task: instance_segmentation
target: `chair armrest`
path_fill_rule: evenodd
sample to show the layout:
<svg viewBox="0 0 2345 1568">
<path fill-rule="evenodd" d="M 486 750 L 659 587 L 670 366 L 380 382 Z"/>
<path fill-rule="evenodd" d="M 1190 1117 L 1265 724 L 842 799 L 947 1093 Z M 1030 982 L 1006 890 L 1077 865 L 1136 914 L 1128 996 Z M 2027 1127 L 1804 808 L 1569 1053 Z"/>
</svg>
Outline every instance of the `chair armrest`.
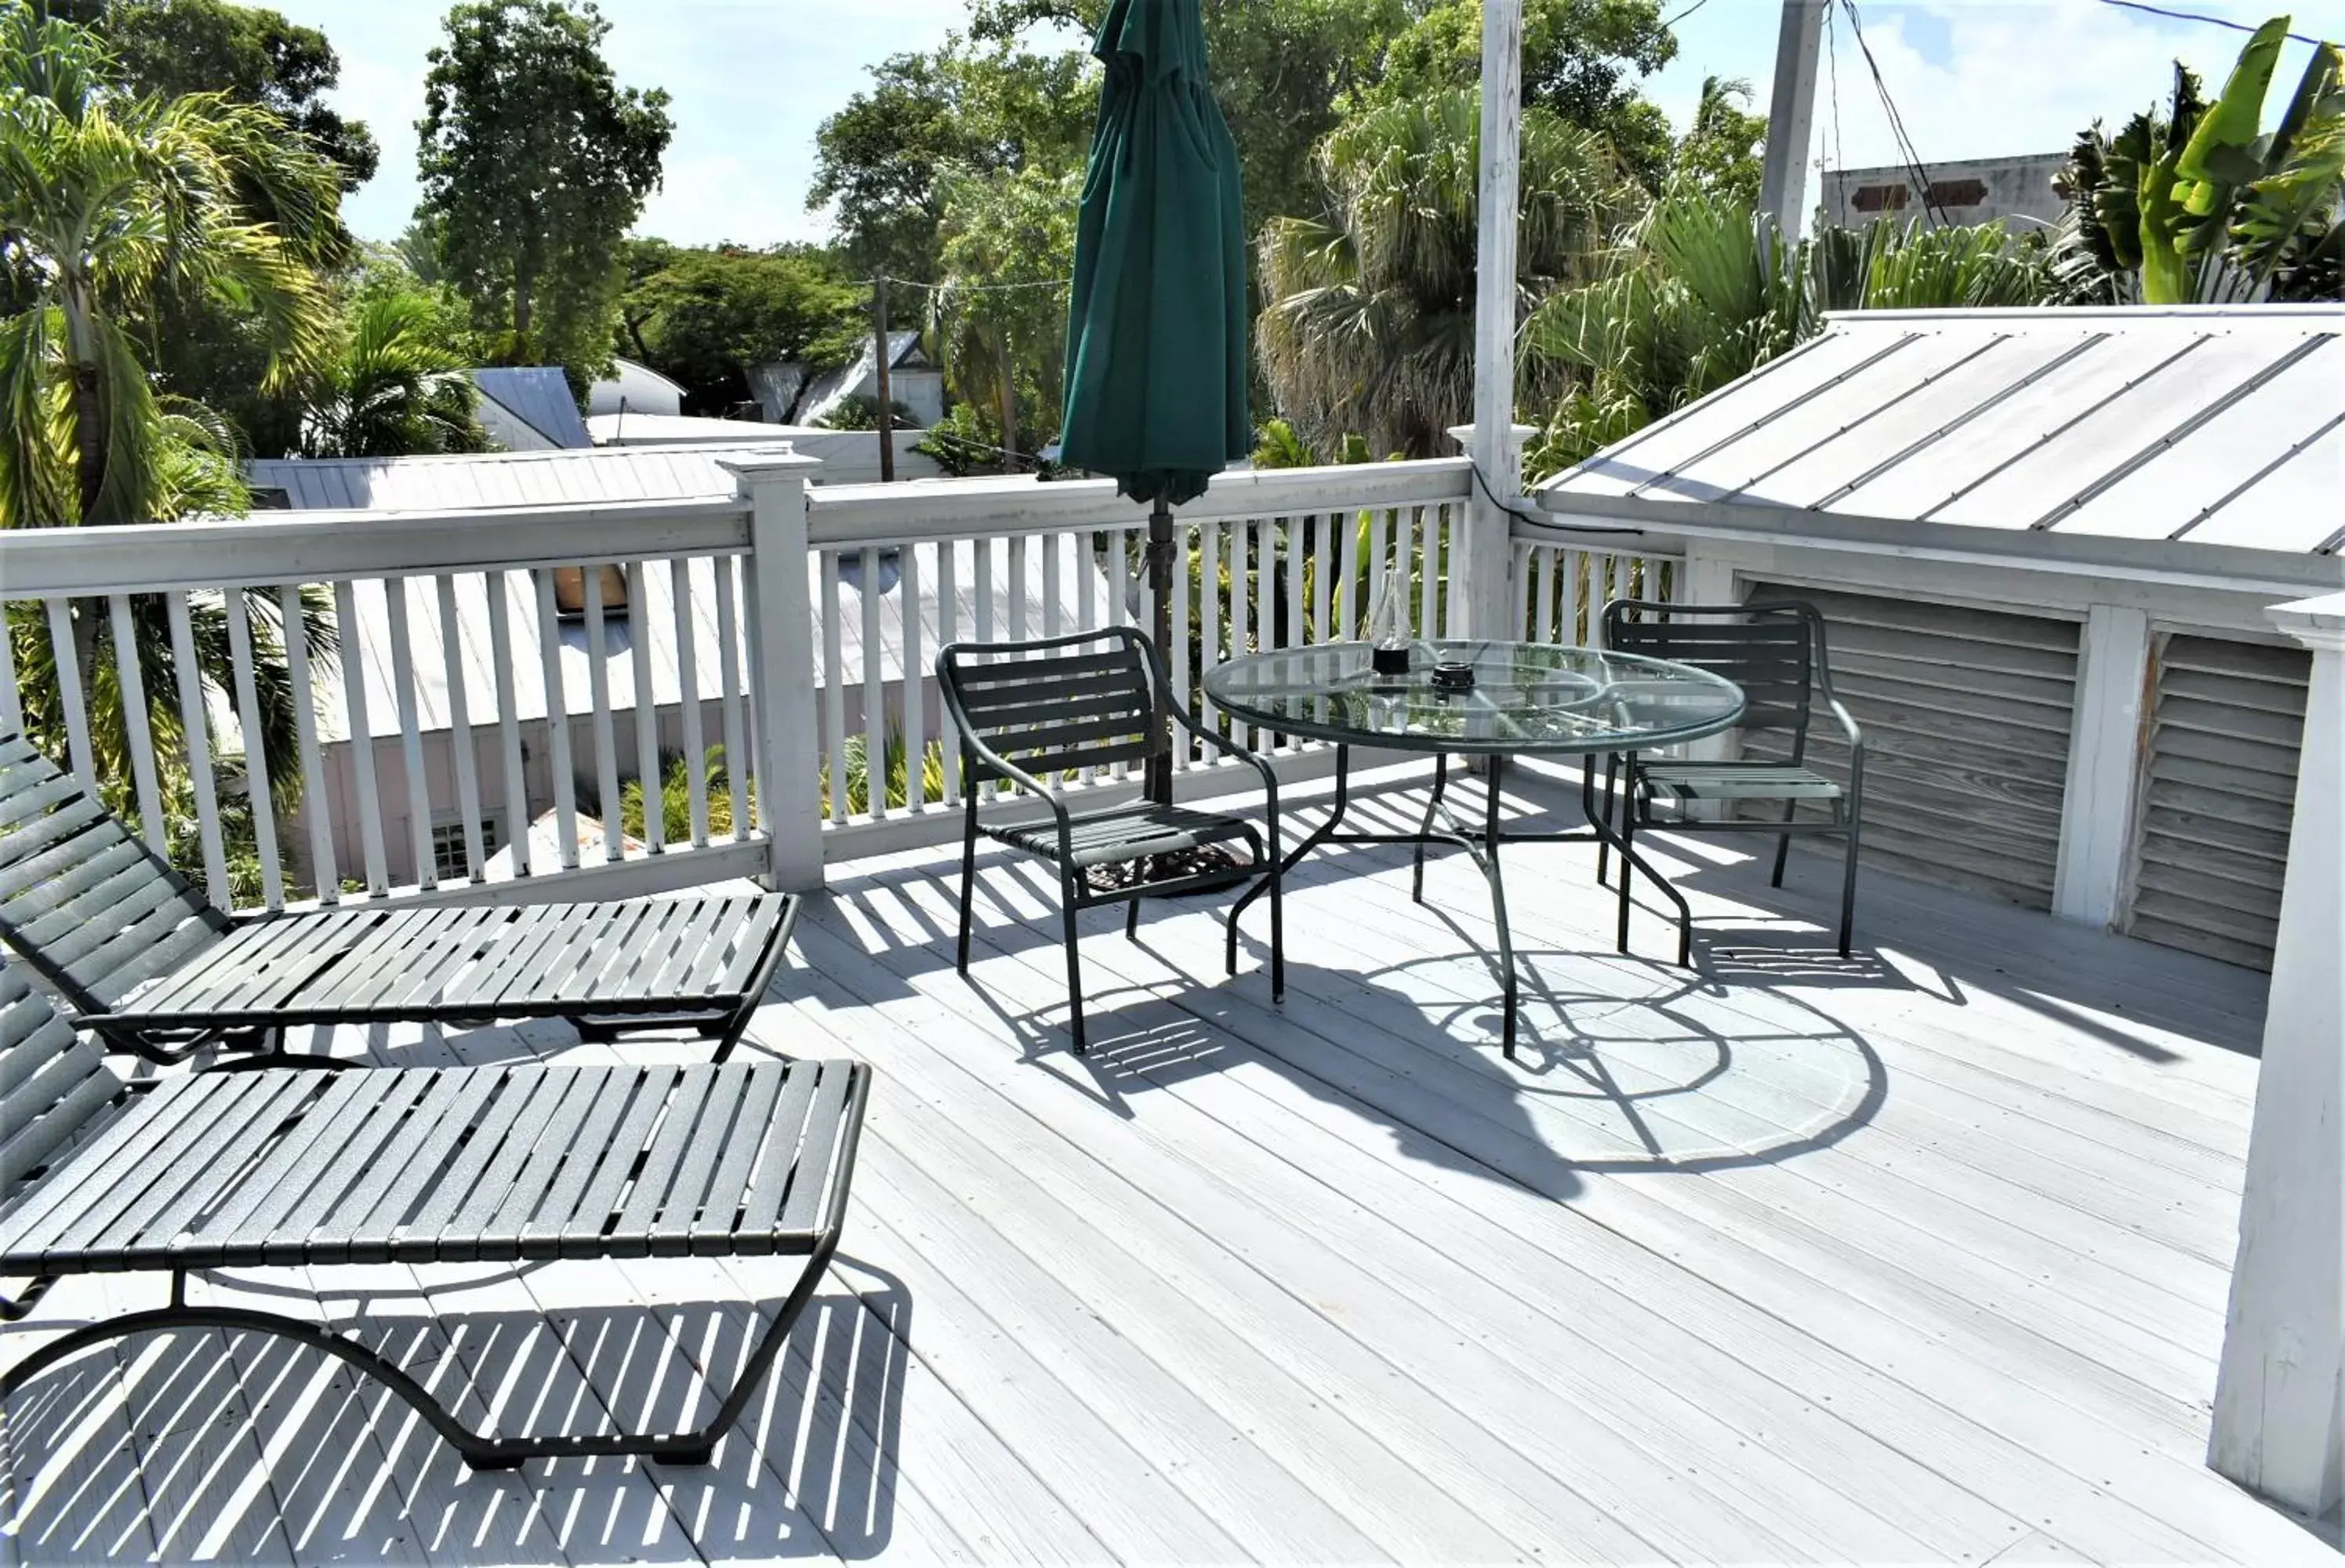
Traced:
<svg viewBox="0 0 2345 1568">
<path fill-rule="evenodd" d="M 1012 763 L 964 730 L 961 736 L 967 754 L 1028 793 L 1040 798 L 1049 808 L 1055 821 L 1062 859 L 1072 857 L 1071 814 L 1053 790 L 1028 771 Z M 972 788 L 969 795 L 974 811 L 977 797 Z M 975 781 L 964 780 L 964 788 L 969 790 Z"/>
<path fill-rule="evenodd" d="M 1223 754 L 1252 766 L 1262 778 L 1266 794 L 1268 809 L 1274 816 L 1277 804 L 1277 783 L 1274 770 L 1269 762 L 1253 751 L 1223 735 L 1215 729 L 1203 723 L 1199 715 L 1167 693 L 1168 709 L 1180 726 Z"/>
</svg>

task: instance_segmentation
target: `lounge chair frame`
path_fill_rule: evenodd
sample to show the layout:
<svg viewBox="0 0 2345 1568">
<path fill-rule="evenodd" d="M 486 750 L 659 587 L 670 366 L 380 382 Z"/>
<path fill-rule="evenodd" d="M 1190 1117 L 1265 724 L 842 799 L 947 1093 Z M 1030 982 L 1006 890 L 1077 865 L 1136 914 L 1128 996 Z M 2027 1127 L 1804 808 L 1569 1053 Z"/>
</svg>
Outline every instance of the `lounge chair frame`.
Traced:
<svg viewBox="0 0 2345 1568">
<path fill-rule="evenodd" d="M 175 1328 L 203 1327 L 269 1334 L 333 1355 L 404 1400 L 475 1469 L 511 1469 L 531 1458 L 634 1454 L 682 1465 L 707 1463 L 810 1302 L 838 1243 L 871 1074 L 859 1063 L 795 1059 L 688 1067 L 391 1068 L 326 1076 L 290 1067 L 234 1076 L 195 1074 L 126 1084 L 15 970 L 0 969 L 0 1270 L 33 1282 L 0 1301 L 0 1319 L 21 1318 L 61 1275 L 102 1270 L 168 1271 L 169 1303 L 74 1328 L 0 1374 L 0 1400 L 49 1368 L 105 1341 Z M 186 1275 L 196 1269 L 340 1263 L 776 1254 L 805 1257 L 804 1270 L 707 1423 L 692 1431 L 517 1435 L 476 1432 L 392 1360 L 326 1324 L 252 1309 L 187 1301 Z"/>
<path fill-rule="evenodd" d="M 687 1027 L 717 1042 L 713 1060 L 727 1060 L 780 964 L 799 902 L 785 895 L 452 907 L 397 904 L 237 917 L 226 913 L 20 734 L 0 733 L 0 938 L 110 1046 L 167 1066 L 208 1045 L 259 1054 L 234 1065 L 336 1066 L 333 1057 L 283 1050 L 288 1026 L 410 1021 L 467 1024 L 502 1018 L 564 1017 L 590 1040 Z"/>
</svg>

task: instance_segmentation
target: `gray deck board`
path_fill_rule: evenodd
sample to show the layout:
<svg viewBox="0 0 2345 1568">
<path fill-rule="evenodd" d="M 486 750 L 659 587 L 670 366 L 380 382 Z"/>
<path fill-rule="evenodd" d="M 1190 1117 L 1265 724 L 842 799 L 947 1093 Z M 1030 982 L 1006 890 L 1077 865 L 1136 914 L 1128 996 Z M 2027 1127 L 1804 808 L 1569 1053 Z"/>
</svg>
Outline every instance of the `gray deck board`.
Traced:
<svg viewBox="0 0 2345 1568">
<path fill-rule="evenodd" d="M 743 1049 L 863 1057 L 878 1070 L 843 1251 L 774 1378 L 708 1472 L 564 1462 L 476 1478 L 381 1399 L 308 1355 L 240 1345 L 220 1372 L 176 1339 L 35 1381 L 9 1411 L 72 1451 L 23 1456 L 0 1518 L 26 1562 L 64 1541 L 97 1561 L 187 1550 L 188 1533 L 307 1562 L 326 1543 L 431 1561 L 1615 1561 L 1651 1559 L 2335 1563 L 2317 1533 L 2244 1495 L 2202 1465 L 2256 1065 L 2260 977 L 1956 895 L 1868 875 L 1860 895 L 1857 962 L 1831 960 L 1829 858 L 1794 857 L 1790 888 L 1769 892 L 1733 842 L 1656 838 L 1702 916 L 1700 974 L 1672 969 L 1666 924 L 1640 904 L 1631 958 L 1611 953 L 1612 906 L 1581 847 L 1526 846 L 1509 863 L 1517 939 L 1538 970 L 1519 1064 L 1498 1058 L 1481 882 L 1457 856 L 1436 857 L 1418 907 L 1399 851 L 1351 851 L 1311 862 L 1288 886 L 1290 995 L 1271 1004 L 1255 910 L 1237 977 L 1221 974 L 1217 897 L 1150 905 L 1135 946 L 1112 909 L 1083 917 L 1094 1055 L 1069 1057 L 1054 895 L 1047 873 L 995 852 L 982 857 L 972 982 L 953 975 L 950 850 L 836 866 Z M 682 1258 L 546 1265 L 227 1270 L 217 1290 L 287 1290 L 514 1421 L 684 1419 L 706 1398 L 691 1375 L 738 1355 L 790 1271 L 762 1259 Z M 333 1031 L 332 1048 L 392 1065 L 665 1062 L 654 1044 L 586 1044 L 554 1021 L 470 1032 L 407 1024 Z M 710 1224 L 681 1195 L 735 1176 L 712 1132 L 756 1113 L 701 1065 L 673 1068 L 718 1093 L 681 1102 L 626 1207 L 669 1228 Z M 531 1194 L 620 1193 L 622 1170 L 475 1147 L 432 1156 L 517 1171 Z M 153 1280 L 66 1280 L 0 1358 Z M 615 959 L 634 985 L 675 986 L 677 954 L 653 934 Z M 642 1138 L 641 1103 L 596 1107 L 586 1128 Z M 166 1421 L 199 1387 L 236 1392 L 210 1423 Z M 800 1199 L 753 1181 L 751 1208 Z M 1365 806 L 1398 822 L 1413 796 Z M 525 947 L 505 973 L 558 956 Z"/>
</svg>

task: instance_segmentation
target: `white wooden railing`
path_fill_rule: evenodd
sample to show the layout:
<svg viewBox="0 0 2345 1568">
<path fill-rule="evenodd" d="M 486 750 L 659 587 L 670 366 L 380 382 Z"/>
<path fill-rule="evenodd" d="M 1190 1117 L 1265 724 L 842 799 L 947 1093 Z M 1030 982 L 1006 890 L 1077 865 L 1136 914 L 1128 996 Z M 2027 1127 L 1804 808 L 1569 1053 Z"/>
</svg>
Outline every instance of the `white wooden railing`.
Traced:
<svg viewBox="0 0 2345 1568">
<path fill-rule="evenodd" d="M 1103 482 L 995 481 L 812 488 L 806 459 L 745 460 L 733 497 L 460 512 L 295 513 L 157 527 L 0 533 L 0 730 L 34 725 L 61 761 L 118 804 L 222 905 L 269 908 L 398 895 L 454 902 L 619 895 L 753 875 L 803 886 L 827 859 L 944 840 L 956 834 L 959 778 L 930 671 L 944 642 L 1039 636 L 1152 620 L 1140 581 L 1146 514 Z M 1419 635 L 1455 634 L 1463 625 L 1448 555 L 1464 539 L 1471 473 L 1463 459 L 1225 475 L 1181 514 L 1170 660 L 1177 683 L 1194 693 L 1213 664 L 1240 652 L 1354 637 L 1387 573 L 1407 572 Z M 1510 570 L 1523 635 L 1588 642 L 1606 596 L 1669 591 L 1666 557 L 1518 536 Z M 1220 782 L 1206 754 L 1178 755 L 1179 788 L 1207 794 Z M 1237 738 L 1306 772 L 1313 748 L 1241 730 Z M 270 690 L 290 690 L 289 733 L 269 737 Z M 1112 768 L 1076 787 L 1130 791 L 1138 779 Z M 624 835 L 618 802 L 640 790 Z"/>
</svg>

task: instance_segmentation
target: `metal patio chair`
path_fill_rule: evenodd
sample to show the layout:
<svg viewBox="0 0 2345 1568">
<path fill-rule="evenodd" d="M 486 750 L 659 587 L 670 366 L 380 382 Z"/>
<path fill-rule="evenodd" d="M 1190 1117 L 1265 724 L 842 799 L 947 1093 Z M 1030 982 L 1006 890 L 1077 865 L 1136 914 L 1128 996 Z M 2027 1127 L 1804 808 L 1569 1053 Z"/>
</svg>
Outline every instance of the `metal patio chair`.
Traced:
<svg viewBox="0 0 2345 1568">
<path fill-rule="evenodd" d="M 168 1272 L 170 1304 L 70 1327 L 0 1374 L 0 1400 L 53 1364 L 109 1340 L 183 1327 L 213 1327 L 275 1335 L 334 1355 L 406 1401 L 476 1469 L 510 1469 L 533 1457 L 631 1454 L 700 1465 L 741 1414 L 822 1280 L 840 1235 L 871 1074 L 862 1064 L 808 1059 L 681 1067 L 495 1066 L 320 1073 L 291 1067 L 125 1082 L 12 967 L 0 966 L 0 1278 L 31 1282 L 0 1301 L 0 1320 L 22 1318 L 59 1276 L 105 1270 Z M 673 1256 L 804 1256 L 806 1267 L 706 1425 L 693 1431 L 497 1436 L 472 1431 L 396 1361 L 327 1324 L 259 1310 L 187 1302 L 185 1275 L 200 1269 Z"/>
<path fill-rule="evenodd" d="M 965 818 L 956 967 L 968 974 L 976 848 L 980 835 L 1053 863 L 1060 878 L 1074 1052 L 1087 1051 L 1076 916 L 1084 907 L 1126 902 L 1126 936 L 1136 937 L 1140 899 L 1220 887 L 1249 875 L 1268 874 L 1271 912 L 1271 960 L 1274 999 L 1283 999 L 1284 982 L 1276 778 L 1268 763 L 1201 723 L 1192 709 L 1172 695 L 1161 656 L 1149 639 L 1132 628 L 1113 628 L 1027 642 L 950 644 L 936 661 L 939 688 L 959 739 Z M 1175 723 L 1215 749 L 1255 768 L 1266 792 L 1264 831 L 1244 818 L 1143 800 L 1073 810 L 1046 781 L 1082 769 L 1148 763 L 1155 737 Z M 1147 863 L 1213 845 L 1247 845 L 1251 864 L 1158 877 L 1136 870 L 1133 880 L 1101 889 L 1089 879 L 1093 868 Z M 982 821 L 979 803 L 999 781 L 1007 781 L 1046 804 L 1050 815 L 1006 823 Z M 1224 964 L 1234 974 L 1238 930 L 1234 909 L 1228 921 Z"/>
<path fill-rule="evenodd" d="M 283 1030 L 290 1025 L 416 1021 L 459 1023 L 527 1017 L 565 1017 L 588 1039 L 687 1025 L 717 1042 L 714 1060 L 728 1057 L 780 962 L 798 905 L 785 895 L 463 907 L 381 906 L 232 918 L 19 734 L 0 733 L 0 943 L 5 943 L 108 1045 L 167 1064 L 209 1042 L 300 1065 L 334 1066 L 334 1057 L 283 1054 Z"/>
<path fill-rule="evenodd" d="M 1850 956 L 1862 808 L 1864 750 L 1862 731 L 1832 689 L 1822 615 L 1804 601 L 1774 601 L 1739 605 L 1682 605 L 1617 599 L 1604 606 L 1601 621 L 1605 648 L 1700 666 L 1738 683 L 1747 699 L 1739 732 L 1778 731 L 1788 736 L 1787 759 L 1684 763 L 1615 757 L 1607 762 L 1607 788 L 1617 804 L 1624 843 L 1641 828 L 1685 834 L 1771 833 L 1777 841 L 1770 885 L 1781 887 L 1792 836 L 1841 836 L 1845 842 L 1838 942 L 1840 956 Z M 1819 703 L 1837 724 L 1851 754 L 1846 785 L 1807 764 L 1811 726 Z M 1715 804 L 1722 812 L 1776 802 L 1782 806 L 1780 822 L 1732 817 L 1698 818 L 1687 808 Z M 1649 869 L 1647 874 L 1676 905 L 1680 919 L 1680 965 L 1690 956 L 1690 913 L 1681 895 Z M 1619 902 L 1619 940 L 1626 951 L 1631 875 L 1624 863 Z M 1800 819 L 1802 802 L 1822 805 L 1829 817 Z M 1599 878 L 1607 875 L 1608 847 L 1599 846 Z M 1614 789 L 1625 764 L 1625 790 Z"/>
</svg>

